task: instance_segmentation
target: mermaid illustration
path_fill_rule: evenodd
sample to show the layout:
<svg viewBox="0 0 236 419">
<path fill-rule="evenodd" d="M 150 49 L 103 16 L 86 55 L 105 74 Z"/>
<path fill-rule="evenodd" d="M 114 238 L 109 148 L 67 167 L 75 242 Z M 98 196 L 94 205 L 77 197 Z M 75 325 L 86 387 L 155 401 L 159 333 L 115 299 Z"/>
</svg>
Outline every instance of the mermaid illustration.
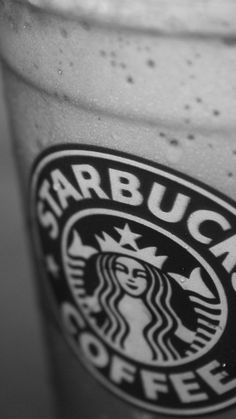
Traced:
<svg viewBox="0 0 236 419">
<path fill-rule="evenodd" d="M 167 256 L 155 256 L 155 248 L 138 249 L 133 235 L 131 242 L 133 249 L 126 249 L 105 233 L 97 239 L 100 249 L 84 245 L 78 233 L 74 231 L 72 243 L 68 248 L 67 263 L 67 273 L 72 288 L 77 297 L 79 305 L 90 323 L 107 342 L 130 357 L 141 362 L 155 362 L 162 363 L 180 360 L 198 340 L 199 328 L 186 325 L 176 310 L 173 303 L 173 282 L 177 288 L 176 283 L 170 275 L 164 272 L 161 268 Z M 96 278 L 92 289 L 85 285 L 86 266 L 89 266 L 88 278 Z M 216 310 L 214 321 L 219 322 Z M 205 295 L 211 293 L 206 288 Z M 132 233 L 129 229 L 131 238 Z"/>
</svg>

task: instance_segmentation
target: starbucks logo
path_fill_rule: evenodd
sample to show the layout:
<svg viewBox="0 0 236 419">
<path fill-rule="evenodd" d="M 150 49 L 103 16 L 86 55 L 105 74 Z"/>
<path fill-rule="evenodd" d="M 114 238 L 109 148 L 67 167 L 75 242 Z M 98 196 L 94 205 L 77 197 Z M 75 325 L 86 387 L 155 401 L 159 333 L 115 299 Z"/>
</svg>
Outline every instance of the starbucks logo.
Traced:
<svg viewBox="0 0 236 419">
<path fill-rule="evenodd" d="M 44 260 L 42 271 L 46 288 L 55 317 L 73 351 L 100 383 L 128 402 L 151 411 L 182 415 L 194 415 L 222 409 L 235 403 L 236 397 L 236 333 L 233 325 L 236 308 L 236 267 L 235 244 L 236 210 L 232 204 L 215 192 L 202 185 L 164 168 L 103 149 L 85 149 L 74 147 L 51 149 L 36 162 L 32 177 L 32 208 L 33 228 L 39 258 Z"/>
<path fill-rule="evenodd" d="M 124 355 L 139 362 L 151 365 L 177 365 L 199 357 L 217 342 L 224 329 L 226 320 L 226 301 L 224 293 L 216 274 L 207 266 L 201 266 L 201 256 L 188 276 L 165 269 L 165 265 L 174 266 L 175 253 L 168 255 L 159 255 L 156 246 L 139 247 L 139 243 L 157 243 L 168 242 L 164 235 L 159 233 L 154 225 L 146 225 L 145 220 L 130 219 L 129 223 L 125 222 L 127 215 L 108 211 L 106 215 L 98 210 L 76 214 L 69 223 L 73 222 L 70 229 L 66 229 L 64 256 L 64 268 L 67 280 L 73 296 L 88 324 L 105 343 Z M 89 226 L 105 224 L 100 235 L 95 232 L 88 244 L 79 232 L 83 231 L 82 223 Z M 191 249 L 185 250 L 182 242 L 183 259 L 189 258 L 194 266 L 194 258 L 191 254 Z M 110 225 L 113 236 L 107 233 L 106 225 Z M 173 243 L 173 249 L 179 247 L 181 243 Z"/>
</svg>

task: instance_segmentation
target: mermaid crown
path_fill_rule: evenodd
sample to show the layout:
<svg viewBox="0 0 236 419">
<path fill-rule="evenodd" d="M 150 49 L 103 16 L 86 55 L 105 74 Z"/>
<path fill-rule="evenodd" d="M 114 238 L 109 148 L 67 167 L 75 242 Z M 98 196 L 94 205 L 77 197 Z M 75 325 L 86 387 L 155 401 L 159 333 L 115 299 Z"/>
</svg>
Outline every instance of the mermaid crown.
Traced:
<svg viewBox="0 0 236 419">
<path fill-rule="evenodd" d="M 105 232 L 101 232 L 103 237 L 95 236 L 100 248 L 104 252 L 110 252 L 123 255 L 124 256 L 135 258 L 141 260 L 161 269 L 163 265 L 167 258 L 166 255 L 157 256 L 158 247 L 152 246 L 143 248 L 139 248 L 136 242 L 141 236 L 140 234 L 137 234 L 131 231 L 129 225 L 126 223 L 123 229 L 115 227 L 113 228 L 120 234 L 120 240 L 116 241 L 115 239 Z M 126 248 L 128 244 L 129 248 Z"/>
<path fill-rule="evenodd" d="M 74 230 L 73 233 L 72 243 L 68 250 L 69 254 L 72 256 L 78 256 L 83 257 L 87 259 L 100 251 L 107 253 L 113 253 L 122 255 L 127 257 L 131 257 L 148 263 L 154 266 L 159 269 L 161 269 L 168 256 L 164 255 L 157 255 L 158 248 L 154 246 L 139 248 L 136 241 L 142 236 L 133 232 L 132 232 L 127 222 L 123 228 L 113 227 L 120 236 L 120 238 L 118 241 L 104 231 L 101 232 L 101 238 L 99 235 L 95 235 L 95 237 L 99 246 L 99 250 L 93 247 L 85 245 L 82 240 L 78 232 Z"/>
</svg>

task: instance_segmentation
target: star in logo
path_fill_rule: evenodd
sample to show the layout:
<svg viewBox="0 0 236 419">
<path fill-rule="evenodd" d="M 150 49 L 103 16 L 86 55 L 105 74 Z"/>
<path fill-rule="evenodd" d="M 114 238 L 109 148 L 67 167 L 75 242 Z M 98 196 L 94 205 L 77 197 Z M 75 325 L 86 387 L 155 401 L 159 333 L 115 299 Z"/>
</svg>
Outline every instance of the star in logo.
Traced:
<svg viewBox="0 0 236 419">
<path fill-rule="evenodd" d="M 126 223 L 123 229 L 121 229 L 117 227 L 115 227 L 116 231 L 120 234 L 121 238 L 119 244 L 122 246 L 126 245 L 130 245 L 133 249 L 137 250 L 138 248 L 136 241 L 142 235 L 134 233 L 130 230 L 130 229 L 129 225 Z"/>
<path fill-rule="evenodd" d="M 53 256 L 51 255 L 47 255 L 46 258 L 46 266 L 48 271 L 54 278 L 58 278 L 59 273 L 60 269 Z"/>
</svg>

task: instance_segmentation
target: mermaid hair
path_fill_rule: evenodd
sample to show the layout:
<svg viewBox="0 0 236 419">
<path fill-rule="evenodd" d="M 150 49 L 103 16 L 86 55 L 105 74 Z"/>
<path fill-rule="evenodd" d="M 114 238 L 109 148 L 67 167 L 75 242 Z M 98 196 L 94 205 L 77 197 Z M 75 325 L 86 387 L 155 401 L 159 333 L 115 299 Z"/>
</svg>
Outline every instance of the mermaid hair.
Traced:
<svg viewBox="0 0 236 419">
<path fill-rule="evenodd" d="M 178 319 L 171 305 L 172 288 L 169 277 L 160 270 L 147 263 L 143 262 L 142 263 L 147 273 L 148 287 L 141 297 L 146 307 L 150 314 L 150 323 L 144 328 L 143 333 L 150 348 L 153 361 L 168 361 L 180 358 L 179 353 L 172 343 L 171 338 L 178 325 Z M 114 266 L 117 259 L 121 255 L 110 253 L 104 253 L 98 255 L 96 259 L 96 269 L 98 276 L 99 284 L 95 291 L 96 297 L 102 310 L 105 314 L 106 319 L 101 328 L 101 330 L 106 336 L 110 340 L 124 349 L 125 340 L 129 333 L 129 326 L 125 318 L 119 310 L 119 303 L 123 297 L 123 291 L 116 277 Z"/>
</svg>

